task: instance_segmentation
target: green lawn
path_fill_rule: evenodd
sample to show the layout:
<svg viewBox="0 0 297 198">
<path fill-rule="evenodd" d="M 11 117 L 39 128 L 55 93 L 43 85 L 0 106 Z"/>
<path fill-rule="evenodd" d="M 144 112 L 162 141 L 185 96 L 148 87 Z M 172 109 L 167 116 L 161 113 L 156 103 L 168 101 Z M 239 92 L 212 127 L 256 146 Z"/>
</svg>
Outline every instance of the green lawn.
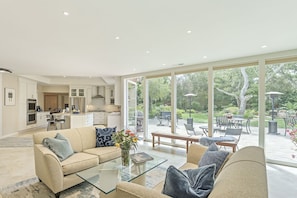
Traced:
<svg viewBox="0 0 297 198">
<path fill-rule="evenodd" d="M 208 114 L 206 113 L 191 113 L 191 117 L 192 117 L 195 123 L 208 123 Z M 277 124 L 278 128 L 285 128 L 284 124 L 284 120 L 281 118 L 275 118 L 275 121 L 277 121 Z M 254 118 L 251 120 L 251 124 L 250 126 L 254 127 L 258 127 L 259 125 L 259 123 L 258 118 Z M 182 114 L 182 118 L 185 120 L 190 117 L 188 112 Z M 265 127 L 268 127 L 268 121 L 272 119 L 271 118 L 270 116 L 265 118 Z"/>
<path fill-rule="evenodd" d="M 206 113 L 191 113 L 191 118 L 193 118 L 193 121 L 196 123 L 207 123 L 208 121 L 208 114 Z M 183 113 L 182 116 L 182 118 L 186 120 L 188 117 L 189 119 L 189 113 Z"/>
</svg>

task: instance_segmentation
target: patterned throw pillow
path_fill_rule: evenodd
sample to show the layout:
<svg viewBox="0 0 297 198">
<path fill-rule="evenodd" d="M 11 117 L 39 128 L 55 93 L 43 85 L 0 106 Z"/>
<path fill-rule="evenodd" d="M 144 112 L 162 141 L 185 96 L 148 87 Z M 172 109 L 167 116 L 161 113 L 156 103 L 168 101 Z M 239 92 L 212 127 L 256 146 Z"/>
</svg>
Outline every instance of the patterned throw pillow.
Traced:
<svg viewBox="0 0 297 198">
<path fill-rule="evenodd" d="M 112 134 L 116 132 L 116 127 L 113 128 L 96 128 L 96 147 L 97 147 L 114 146 L 114 142 L 112 140 Z"/>
<path fill-rule="evenodd" d="M 178 169 L 173 166 L 169 166 L 167 170 L 166 175 L 165 181 L 162 193 L 172 197 L 188 197 L 193 198 L 191 197 L 207 198 L 213 188 L 214 182 L 215 164 L 204 166 L 197 169 L 191 169 L 182 171 Z"/>
</svg>

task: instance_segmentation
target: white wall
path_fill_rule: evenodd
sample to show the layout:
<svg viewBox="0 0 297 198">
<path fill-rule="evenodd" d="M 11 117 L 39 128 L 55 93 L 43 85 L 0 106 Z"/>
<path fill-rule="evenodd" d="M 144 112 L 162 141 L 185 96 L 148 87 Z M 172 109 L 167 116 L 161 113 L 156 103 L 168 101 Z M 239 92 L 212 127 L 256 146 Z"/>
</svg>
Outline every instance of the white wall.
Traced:
<svg viewBox="0 0 297 198">
<path fill-rule="evenodd" d="M 40 88 L 43 88 L 39 91 L 42 91 L 44 93 L 69 93 L 69 86 L 65 85 L 61 86 L 57 85 L 44 85 Z"/>
<path fill-rule="evenodd" d="M 2 106 L 3 103 L 4 89 L 2 85 L 2 76 L 3 76 L 0 72 L 0 86 L 1 90 L 0 105 L 1 103 L 0 108 L 0 138 L 2 135 L 2 130 L 3 132 L 2 127 L 2 125 L 3 111 L 2 112 L 3 106 L 2 108 L 3 104 Z"/>
<path fill-rule="evenodd" d="M 18 77 L 12 74 L 2 74 L 2 96 L 3 96 L 1 100 L 2 111 L 2 136 L 10 135 L 11 134 L 15 133 L 18 129 L 17 130 L 18 122 Z M 5 106 L 4 103 L 4 89 L 6 88 L 10 88 L 15 90 L 16 98 L 15 105 L 9 106 Z"/>
</svg>

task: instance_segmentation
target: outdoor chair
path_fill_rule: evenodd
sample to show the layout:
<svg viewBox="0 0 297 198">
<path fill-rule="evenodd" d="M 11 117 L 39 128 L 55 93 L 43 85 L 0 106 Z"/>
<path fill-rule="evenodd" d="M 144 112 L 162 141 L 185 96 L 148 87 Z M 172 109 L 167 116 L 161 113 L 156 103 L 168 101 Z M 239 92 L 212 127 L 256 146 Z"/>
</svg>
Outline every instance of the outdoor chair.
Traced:
<svg viewBox="0 0 297 198">
<path fill-rule="evenodd" d="M 193 135 L 199 135 L 199 132 L 195 131 L 195 130 L 192 124 L 185 124 L 187 123 L 184 124 L 188 135 L 192 136 Z M 200 133 L 200 134 L 204 135 L 201 133 Z"/>
<path fill-rule="evenodd" d="M 230 137 L 234 138 L 235 143 L 236 141 L 237 147 L 238 149 L 238 143 L 240 139 L 242 132 L 242 128 L 226 128 L 225 133 L 225 137 Z"/>
<path fill-rule="evenodd" d="M 216 119 L 216 123 L 217 127 L 224 128 L 225 128 L 229 126 L 229 122 L 227 117 L 225 116 L 217 116 Z"/>
<path fill-rule="evenodd" d="M 287 134 L 289 128 L 296 125 L 297 123 L 297 117 L 295 116 L 288 116 L 284 118 L 283 118 L 285 126 L 285 129 L 284 136 L 286 136 L 286 132 Z"/>
</svg>

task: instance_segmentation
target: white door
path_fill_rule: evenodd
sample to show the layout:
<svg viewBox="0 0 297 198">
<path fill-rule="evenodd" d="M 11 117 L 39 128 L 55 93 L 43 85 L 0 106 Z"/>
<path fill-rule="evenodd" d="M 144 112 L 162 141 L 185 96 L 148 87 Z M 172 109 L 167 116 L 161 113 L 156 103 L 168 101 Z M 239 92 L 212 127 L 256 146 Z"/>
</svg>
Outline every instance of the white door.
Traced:
<svg viewBox="0 0 297 198">
<path fill-rule="evenodd" d="M 127 87 L 126 85 L 127 91 L 126 89 L 127 97 L 126 99 L 127 103 L 127 107 L 126 114 L 127 112 L 126 119 L 126 124 L 127 128 L 136 133 L 137 127 L 137 85 L 135 82 L 128 80 L 127 81 Z"/>
</svg>

